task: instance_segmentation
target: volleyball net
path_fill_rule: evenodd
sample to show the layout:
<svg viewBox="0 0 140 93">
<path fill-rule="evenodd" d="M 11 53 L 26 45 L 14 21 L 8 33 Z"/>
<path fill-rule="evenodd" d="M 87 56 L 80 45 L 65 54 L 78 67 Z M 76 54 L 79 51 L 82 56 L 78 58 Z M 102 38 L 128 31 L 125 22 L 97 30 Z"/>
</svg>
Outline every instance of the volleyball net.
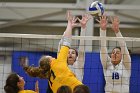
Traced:
<svg viewBox="0 0 140 93">
<path fill-rule="evenodd" d="M 38 66 L 39 64 L 38 65 L 39 58 L 43 55 L 50 55 L 54 57 L 56 57 L 57 53 L 57 50 L 59 42 L 62 36 L 60 35 L 45 35 L 25 34 L 13 34 L 1 33 L 0 36 L 0 93 L 5 93 L 3 88 L 5 84 L 6 79 L 9 74 L 9 73 L 14 72 L 18 73 L 21 77 L 23 75 L 25 82 L 26 80 L 25 89 L 30 89 L 34 90 L 35 82 L 37 80 L 39 80 L 39 83 L 40 93 L 46 93 L 47 85 L 47 80 L 43 79 L 35 78 L 30 77 L 25 73 L 20 65 L 21 62 L 27 61 L 29 65 Z M 88 36 L 73 36 L 72 39 L 72 47 L 77 49 L 77 51 L 80 46 L 84 47 L 85 53 L 85 57 L 84 76 L 83 83 L 90 87 L 91 93 L 104 93 L 105 79 L 104 81 L 103 68 L 100 59 L 100 48 L 104 46 L 100 46 L 100 41 L 103 39 L 107 41 L 107 48 L 109 53 L 111 53 L 112 49 L 117 46 L 119 46 L 118 40 L 119 41 L 120 41 L 124 40 L 126 43 L 128 48 L 131 52 L 131 60 L 132 58 L 131 67 L 131 72 L 130 85 L 130 89 L 131 93 L 139 93 L 140 91 L 140 79 L 139 81 L 140 75 L 139 76 L 140 68 L 140 61 L 139 63 L 140 57 L 140 38 L 126 37 L 108 37 Z M 84 44 L 79 46 L 79 44 L 80 40 L 84 40 L 85 42 Z"/>
</svg>

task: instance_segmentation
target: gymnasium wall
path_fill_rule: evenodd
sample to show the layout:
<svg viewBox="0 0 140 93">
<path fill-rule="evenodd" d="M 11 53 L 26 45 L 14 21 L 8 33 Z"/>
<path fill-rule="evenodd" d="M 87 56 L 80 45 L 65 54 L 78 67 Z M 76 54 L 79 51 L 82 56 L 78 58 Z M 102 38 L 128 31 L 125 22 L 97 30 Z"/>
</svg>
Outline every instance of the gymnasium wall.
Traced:
<svg viewBox="0 0 140 93">
<path fill-rule="evenodd" d="M 89 87 L 91 91 L 91 93 L 104 93 L 104 88 L 105 82 L 102 67 L 100 60 L 100 56 L 99 53 L 95 53 L 96 52 L 92 53 L 86 53 L 85 60 L 86 60 L 85 64 L 84 75 L 83 83 Z M 33 89 L 34 91 L 34 85 L 36 80 L 39 80 L 39 83 L 40 93 L 46 93 L 47 85 L 47 80 L 35 78 L 29 77 L 23 70 L 19 64 L 19 57 L 23 56 L 27 56 L 29 60 L 29 65 L 39 66 L 38 65 L 38 61 L 41 56 L 42 55 L 46 54 L 51 55 L 55 57 L 56 57 L 56 53 L 46 52 L 28 52 L 24 51 L 20 52 L 16 51 L 18 52 L 13 52 L 12 63 L 12 69 L 13 71 L 18 73 L 19 75 L 23 76 L 26 81 L 26 84 L 25 89 Z M 140 75 L 140 61 L 139 63 L 140 55 L 138 54 L 133 54 L 131 55 L 132 59 L 132 73 L 130 81 L 130 93 L 140 93 L 140 79 L 139 81 Z"/>
</svg>

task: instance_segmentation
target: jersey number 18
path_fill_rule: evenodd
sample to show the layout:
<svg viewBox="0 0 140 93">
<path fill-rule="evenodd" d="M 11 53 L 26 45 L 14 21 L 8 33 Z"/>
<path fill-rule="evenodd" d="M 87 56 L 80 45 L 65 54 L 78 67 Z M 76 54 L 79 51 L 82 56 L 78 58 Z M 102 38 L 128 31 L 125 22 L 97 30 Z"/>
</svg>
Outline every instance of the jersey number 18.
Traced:
<svg viewBox="0 0 140 93">
<path fill-rule="evenodd" d="M 112 75 L 112 79 L 119 79 L 119 73 L 117 72 L 113 72 Z"/>
</svg>

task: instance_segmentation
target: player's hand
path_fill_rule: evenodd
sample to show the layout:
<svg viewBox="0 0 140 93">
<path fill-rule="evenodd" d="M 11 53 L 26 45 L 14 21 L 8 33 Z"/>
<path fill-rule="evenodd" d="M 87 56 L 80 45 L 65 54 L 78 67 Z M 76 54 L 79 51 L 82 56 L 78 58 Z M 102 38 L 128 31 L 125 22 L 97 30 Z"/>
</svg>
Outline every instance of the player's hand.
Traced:
<svg viewBox="0 0 140 93">
<path fill-rule="evenodd" d="M 78 24 L 76 22 L 77 18 L 76 17 L 71 15 L 70 11 L 67 11 L 67 15 L 68 25 L 73 28 L 74 27 L 78 26 Z"/>
<path fill-rule="evenodd" d="M 100 23 L 100 27 L 102 30 L 106 30 L 108 22 L 107 16 L 106 15 L 102 15 L 104 16 L 99 17 L 99 21 L 97 18 L 96 21 L 98 21 Z"/>
<path fill-rule="evenodd" d="M 39 93 L 39 90 L 38 81 L 36 81 L 35 86 L 35 92 L 38 93 Z"/>
<path fill-rule="evenodd" d="M 119 31 L 119 26 L 120 22 L 118 17 L 116 15 L 115 17 L 111 18 L 113 17 L 110 17 L 112 23 L 111 27 L 115 33 L 118 33 Z"/>
<path fill-rule="evenodd" d="M 80 20 L 77 16 L 78 21 L 80 22 L 81 26 L 83 29 L 86 28 L 86 24 L 88 21 L 92 16 L 88 14 L 84 14 L 83 16 L 82 14 L 82 19 Z"/>
</svg>

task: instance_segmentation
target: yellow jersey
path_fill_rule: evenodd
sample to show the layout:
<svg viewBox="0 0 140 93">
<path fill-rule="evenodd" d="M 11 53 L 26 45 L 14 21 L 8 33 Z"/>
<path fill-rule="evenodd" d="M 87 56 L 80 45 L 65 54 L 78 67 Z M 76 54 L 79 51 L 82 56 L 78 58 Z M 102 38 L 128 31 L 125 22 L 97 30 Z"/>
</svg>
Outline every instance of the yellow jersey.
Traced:
<svg viewBox="0 0 140 93">
<path fill-rule="evenodd" d="M 37 92 L 30 90 L 23 90 L 21 91 L 17 92 L 19 93 L 37 93 Z"/>
<path fill-rule="evenodd" d="M 69 47 L 65 46 L 62 46 L 59 53 L 58 54 L 57 59 L 53 59 L 51 63 L 51 76 L 49 80 L 49 84 L 51 89 L 52 89 L 53 93 L 56 93 L 58 88 L 63 85 L 65 85 L 70 86 L 73 91 L 73 88 L 78 85 L 80 85 L 83 83 L 79 81 L 73 73 L 68 67 L 67 60 L 68 53 L 69 51 Z"/>
</svg>

